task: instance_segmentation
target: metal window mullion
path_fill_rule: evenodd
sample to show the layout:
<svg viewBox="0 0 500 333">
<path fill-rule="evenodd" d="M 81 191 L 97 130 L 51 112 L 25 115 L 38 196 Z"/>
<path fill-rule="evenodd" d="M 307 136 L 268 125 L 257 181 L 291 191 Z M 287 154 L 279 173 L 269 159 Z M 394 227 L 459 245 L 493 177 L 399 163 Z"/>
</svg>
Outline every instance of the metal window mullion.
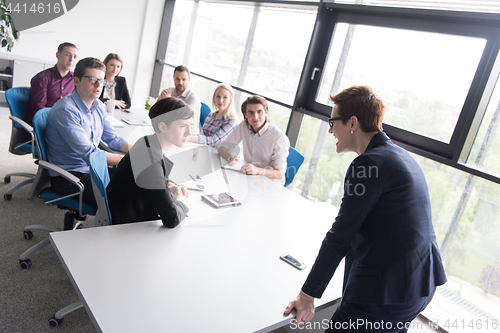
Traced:
<svg viewBox="0 0 500 333">
<path fill-rule="evenodd" d="M 490 54 L 496 57 L 494 65 L 490 73 L 479 103 L 476 109 L 471 123 L 467 132 L 463 134 L 465 137 L 462 144 L 458 144 L 456 155 L 457 156 L 456 161 L 459 163 L 466 163 L 471 151 L 485 115 L 491 98 L 500 75 L 500 58 L 497 57 L 500 52 L 500 33 Z"/>
<path fill-rule="evenodd" d="M 183 62 L 181 63 L 185 66 L 188 66 L 192 43 L 194 33 L 194 29 L 196 24 L 198 10 L 199 6 L 199 1 L 201 0 L 194 0 L 193 5 L 190 22 L 187 36 L 186 40 L 186 44 L 183 57 Z"/>
<path fill-rule="evenodd" d="M 167 51 L 167 49 L 173 18 L 174 9 L 176 0 L 165 0 L 165 3 L 162 21 L 160 31 L 156 55 L 156 59 L 165 59 Z M 161 84 L 163 73 L 164 65 L 157 60 L 154 67 L 152 81 L 150 89 L 150 96 L 157 97 L 160 92 Z"/>
<path fill-rule="evenodd" d="M 248 68 L 256 30 L 261 7 L 260 4 L 255 4 L 252 18 L 251 23 L 249 28 L 244 52 L 239 74 L 237 82 L 237 86 L 241 87 L 244 83 Z M 235 105 L 240 105 L 241 93 L 239 89 L 235 95 L 234 99 L 235 101 Z"/>
</svg>

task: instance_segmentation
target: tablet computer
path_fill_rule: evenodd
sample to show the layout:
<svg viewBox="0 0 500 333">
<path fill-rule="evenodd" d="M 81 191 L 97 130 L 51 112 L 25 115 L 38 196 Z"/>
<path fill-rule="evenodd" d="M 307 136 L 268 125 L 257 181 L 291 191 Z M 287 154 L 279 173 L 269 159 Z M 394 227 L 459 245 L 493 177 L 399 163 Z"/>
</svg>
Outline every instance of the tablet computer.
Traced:
<svg viewBox="0 0 500 333">
<path fill-rule="evenodd" d="M 236 198 L 230 194 L 226 192 L 222 193 L 219 193 L 207 195 L 203 195 L 202 198 L 204 200 L 210 204 L 218 208 L 220 207 L 235 206 L 241 204 L 241 202 Z"/>
</svg>

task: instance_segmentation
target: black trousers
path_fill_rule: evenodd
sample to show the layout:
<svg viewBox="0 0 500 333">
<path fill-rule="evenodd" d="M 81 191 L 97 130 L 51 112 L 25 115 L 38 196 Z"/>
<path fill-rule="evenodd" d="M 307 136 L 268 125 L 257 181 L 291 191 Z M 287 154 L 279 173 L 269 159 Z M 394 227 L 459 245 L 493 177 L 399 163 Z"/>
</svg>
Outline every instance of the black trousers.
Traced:
<svg viewBox="0 0 500 333">
<path fill-rule="evenodd" d="M 350 303 L 341 301 L 341 303 L 333 315 L 328 328 L 325 332 L 374 332 L 381 333 L 383 332 L 406 333 L 412 322 L 418 315 L 422 311 L 423 311 L 433 298 L 435 290 L 428 296 L 412 302 L 395 304 L 372 304 Z"/>
</svg>

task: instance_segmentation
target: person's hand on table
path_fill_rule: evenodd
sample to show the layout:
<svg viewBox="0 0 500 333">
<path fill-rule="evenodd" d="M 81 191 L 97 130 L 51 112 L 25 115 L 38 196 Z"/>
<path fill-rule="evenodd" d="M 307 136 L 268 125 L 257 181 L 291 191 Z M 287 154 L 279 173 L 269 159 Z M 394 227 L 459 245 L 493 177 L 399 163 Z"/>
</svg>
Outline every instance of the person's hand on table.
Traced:
<svg viewBox="0 0 500 333">
<path fill-rule="evenodd" d="M 173 188 L 177 187 L 176 186 L 176 184 L 170 181 L 168 181 L 168 187 L 171 193 L 172 192 L 177 190 Z"/>
<path fill-rule="evenodd" d="M 164 89 L 160 94 L 158 98 L 158 100 L 164 99 L 165 98 L 170 97 L 172 96 L 172 92 L 171 91 L 168 87 L 167 89 Z"/>
<path fill-rule="evenodd" d="M 294 308 L 296 309 L 296 318 L 295 316 L 296 323 L 307 322 L 313 319 L 315 313 L 314 298 L 306 294 L 301 290 L 298 296 L 293 300 L 289 303 L 284 312 L 284 315 L 289 315 Z"/>
<path fill-rule="evenodd" d="M 178 185 L 174 185 L 173 187 L 170 187 L 171 194 L 173 201 L 175 201 L 179 200 L 185 203 L 187 203 L 188 197 L 188 192 L 186 188 L 182 186 Z"/>
<path fill-rule="evenodd" d="M 231 156 L 228 161 L 228 164 L 231 166 L 235 165 L 238 161 L 239 163 L 239 159 L 235 158 Z"/>
<path fill-rule="evenodd" d="M 126 104 L 125 101 L 121 100 L 114 100 L 115 102 L 115 106 L 119 108 L 117 109 L 122 109 L 126 108 Z"/>
<path fill-rule="evenodd" d="M 256 175 L 260 174 L 259 168 L 254 166 L 253 164 L 248 163 L 243 166 L 244 173 L 251 175 Z"/>
<path fill-rule="evenodd" d="M 182 192 L 186 199 L 186 202 L 189 197 L 189 193 L 187 188 L 183 186 L 180 186 L 181 192 Z"/>
</svg>

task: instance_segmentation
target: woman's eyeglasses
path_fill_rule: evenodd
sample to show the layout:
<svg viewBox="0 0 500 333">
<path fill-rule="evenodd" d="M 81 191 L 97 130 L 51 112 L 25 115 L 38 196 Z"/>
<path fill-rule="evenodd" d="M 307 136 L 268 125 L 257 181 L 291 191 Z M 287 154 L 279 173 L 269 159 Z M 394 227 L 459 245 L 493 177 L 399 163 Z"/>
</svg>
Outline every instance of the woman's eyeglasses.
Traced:
<svg viewBox="0 0 500 333">
<path fill-rule="evenodd" d="M 334 128 L 333 127 L 335 123 L 335 121 L 341 120 L 346 121 L 346 119 L 342 117 L 338 116 L 340 117 L 329 118 L 328 121 L 330 128 Z"/>
</svg>

